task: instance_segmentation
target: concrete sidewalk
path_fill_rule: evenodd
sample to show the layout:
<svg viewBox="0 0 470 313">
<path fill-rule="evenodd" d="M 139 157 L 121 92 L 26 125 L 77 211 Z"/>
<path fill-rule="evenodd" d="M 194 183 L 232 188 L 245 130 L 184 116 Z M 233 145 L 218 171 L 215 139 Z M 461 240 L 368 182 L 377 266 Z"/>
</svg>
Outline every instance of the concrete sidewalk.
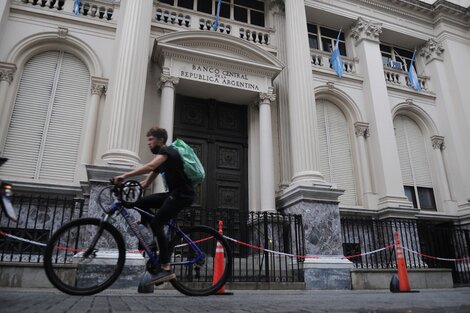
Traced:
<svg viewBox="0 0 470 313">
<path fill-rule="evenodd" d="M 93 313 L 142 312 L 223 312 L 227 313 L 250 312 L 277 312 L 281 313 L 296 312 L 354 312 L 371 313 L 385 312 L 389 313 L 446 312 L 470 312 L 470 288 L 440 289 L 430 289 L 422 290 L 418 293 L 404 293 L 394 294 L 387 291 L 292 291 L 259 291 L 235 291 L 229 296 L 188 297 L 171 290 L 160 290 L 152 294 L 139 294 L 134 290 L 107 290 L 97 295 L 85 297 L 70 296 L 53 289 L 34 289 L 0 288 L 0 313 L 37 313 L 42 312 Z"/>
</svg>

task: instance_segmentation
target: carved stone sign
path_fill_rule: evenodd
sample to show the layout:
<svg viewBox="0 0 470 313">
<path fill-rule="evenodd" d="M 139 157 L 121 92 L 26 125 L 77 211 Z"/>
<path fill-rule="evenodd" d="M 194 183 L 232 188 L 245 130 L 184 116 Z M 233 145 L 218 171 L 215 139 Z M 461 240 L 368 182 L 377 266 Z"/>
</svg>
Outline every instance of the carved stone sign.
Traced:
<svg viewBox="0 0 470 313">
<path fill-rule="evenodd" d="M 174 62 L 170 70 L 170 75 L 185 79 L 198 81 L 235 88 L 253 91 L 256 92 L 268 92 L 268 87 L 266 77 L 249 74 L 241 71 L 210 65 L 205 65 L 192 63 Z"/>
</svg>

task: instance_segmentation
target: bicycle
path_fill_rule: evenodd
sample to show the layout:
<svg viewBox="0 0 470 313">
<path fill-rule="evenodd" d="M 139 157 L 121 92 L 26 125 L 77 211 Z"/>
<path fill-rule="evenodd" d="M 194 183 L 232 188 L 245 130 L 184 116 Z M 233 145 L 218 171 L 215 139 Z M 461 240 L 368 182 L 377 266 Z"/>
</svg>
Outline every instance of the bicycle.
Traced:
<svg viewBox="0 0 470 313">
<path fill-rule="evenodd" d="M 109 287 L 117 280 L 123 269 L 126 257 L 125 243 L 122 234 L 112 223 L 112 220 L 121 215 L 142 246 L 148 259 L 145 266 L 147 271 L 154 274 L 158 272 L 160 267 L 156 245 L 151 245 L 143 239 L 142 233 L 137 229 L 137 222 L 133 220 L 128 209 L 138 210 L 142 214 L 153 215 L 137 208 L 132 206 L 142 194 L 142 188 L 137 181 L 128 181 L 120 185 L 111 185 L 101 190 L 98 197 L 98 203 L 104 212 L 103 218 L 83 218 L 72 221 L 59 228 L 51 237 L 47 244 L 44 254 L 44 265 L 46 274 L 51 283 L 58 289 L 65 293 L 73 295 L 91 295 L 100 292 Z M 212 228 L 205 226 L 199 226 L 179 227 L 173 219 L 168 222 L 169 246 L 172 252 L 172 271 L 176 274 L 176 278 L 170 281 L 171 285 L 183 294 L 190 296 L 205 296 L 214 294 L 223 286 L 230 276 L 232 263 L 232 252 L 226 239 L 218 232 Z M 222 274 L 214 275 L 214 263 L 216 259 L 216 249 L 218 254 L 223 250 L 224 265 Z M 113 199 L 112 206 L 107 207 L 102 204 L 104 198 L 102 194 L 108 188 Z"/>
</svg>

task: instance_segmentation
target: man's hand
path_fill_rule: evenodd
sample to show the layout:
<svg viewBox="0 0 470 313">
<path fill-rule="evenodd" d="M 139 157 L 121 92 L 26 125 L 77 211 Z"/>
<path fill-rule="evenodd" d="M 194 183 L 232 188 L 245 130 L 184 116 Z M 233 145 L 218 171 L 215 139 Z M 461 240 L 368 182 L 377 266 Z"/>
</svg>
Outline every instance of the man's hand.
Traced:
<svg viewBox="0 0 470 313">
<path fill-rule="evenodd" d="M 122 175 L 120 175 L 113 178 L 114 185 L 115 184 L 121 184 L 126 178 L 124 174 Z"/>
<path fill-rule="evenodd" d="M 149 185 L 148 181 L 146 180 L 144 180 L 140 182 L 141 187 L 144 189 L 146 189 Z"/>
</svg>

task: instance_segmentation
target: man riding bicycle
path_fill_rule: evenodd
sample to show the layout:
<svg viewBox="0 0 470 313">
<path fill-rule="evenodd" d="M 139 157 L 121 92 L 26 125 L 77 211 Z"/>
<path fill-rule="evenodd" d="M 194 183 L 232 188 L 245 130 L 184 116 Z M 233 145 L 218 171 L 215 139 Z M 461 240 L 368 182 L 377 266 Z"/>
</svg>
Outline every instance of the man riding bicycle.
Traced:
<svg viewBox="0 0 470 313">
<path fill-rule="evenodd" d="M 147 188 L 155 179 L 160 173 L 166 184 L 168 190 L 164 193 L 158 193 L 143 197 L 136 202 L 134 206 L 149 212 L 153 207 L 158 209 L 153 219 L 146 216 L 142 216 L 142 222 L 145 226 L 149 225 L 157 239 L 159 250 L 159 256 L 162 270 L 155 275 L 151 273 L 145 285 L 157 284 L 176 278 L 175 274 L 171 272 L 170 262 L 171 252 L 169 249 L 168 240 L 164 232 L 164 226 L 170 218 L 174 218 L 183 209 L 191 205 L 194 199 L 195 192 L 192 184 L 185 174 L 182 160 L 177 150 L 171 146 L 166 145 L 168 135 L 165 129 L 157 127 L 152 127 L 147 133 L 147 144 L 152 153 L 156 155 L 154 159 L 146 164 L 133 170 L 113 178 L 115 183 L 120 183 L 129 178 L 145 174 L 149 174 L 145 180 L 141 182 L 142 188 Z"/>
</svg>

